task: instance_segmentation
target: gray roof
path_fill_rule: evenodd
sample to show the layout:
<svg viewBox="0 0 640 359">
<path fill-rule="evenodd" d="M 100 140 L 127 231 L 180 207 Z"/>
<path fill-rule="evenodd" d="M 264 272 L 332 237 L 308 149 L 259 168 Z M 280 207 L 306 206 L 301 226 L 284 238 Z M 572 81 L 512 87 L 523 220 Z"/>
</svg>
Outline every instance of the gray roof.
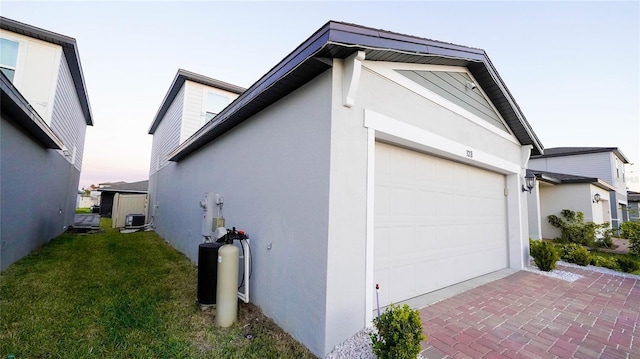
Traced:
<svg viewBox="0 0 640 359">
<path fill-rule="evenodd" d="M 180 89 L 186 80 L 188 80 L 209 86 L 221 89 L 238 94 L 243 93 L 246 89 L 241 87 L 208 77 L 192 72 L 183 69 L 179 69 L 155 117 L 149 129 L 148 133 L 153 134 L 157 128 Z"/>
<path fill-rule="evenodd" d="M 73 80 L 75 88 L 87 125 L 93 126 L 93 120 L 88 95 L 84 79 L 78 50 L 75 38 L 69 37 L 39 28 L 0 16 L 0 28 L 12 32 L 27 36 L 61 46 L 69 67 Z"/>
<path fill-rule="evenodd" d="M 8 118 L 16 125 L 22 128 L 46 148 L 55 149 L 61 149 L 65 146 L 62 141 L 51 129 L 24 97 L 4 74 L 0 71 L 0 107 L 3 113 L 9 114 Z"/>
<path fill-rule="evenodd" d="M 628 159 L 624 155 L 619 148 L 615 147 L 557 147 L 553 148 L 548 148 L 544 149 L 544 154 L 540 155 L 532 156 L 532 158 L 544 158 L 576 155 L 607 152 L 612 152 L 618 156 L 624 163 L 629 163 Z"/>
<path fill-rule="evenodd" d="M 527 175 L 534 175 L 537 180 L 553 184 L 566 184 L 589 183 L 596 185 L 604 189 L 609 190 L 615 190 L 615 187 L 604 181 L 598 178 L 581 176 L 551 172 L 546 171 L 526 169 Z"/>
<path fill-rule="evenodd" d="M 460 66 L 468 68 L 507 123 L 520 143 L 533 145 L 532 154 L 541 154 L 543 150 L 542 145 L 486 54 L 483 50 L 365 27 L 352 24 L 330 21 L 317 31 L 243 93 L 212 120 L 179 146 L 170 156 L 170 160 L 178 161 L 263 109 L 300 87 L 332 66 L 328 58 L 345 58 L 357 51 L 364 51 L 368 61 L 383 61 L 409 63 Z"/>
<path fill-rule="evenodd" d="M 638 192 L 633 191 L 629 191 L 628 190 L 627 195 L 628 202 L 640 202 L 640 193 Z"/>
<path fill-rule="evenodd" d="M 103 183 L 99 184 L 101 188 L 98 189 L 98 191 L 107 192 L 118 192 L 141 193 L 147 193 L 148 189 L 148 179 L 143 181 L 129 183 L 125 182 Z"/>
</svg>

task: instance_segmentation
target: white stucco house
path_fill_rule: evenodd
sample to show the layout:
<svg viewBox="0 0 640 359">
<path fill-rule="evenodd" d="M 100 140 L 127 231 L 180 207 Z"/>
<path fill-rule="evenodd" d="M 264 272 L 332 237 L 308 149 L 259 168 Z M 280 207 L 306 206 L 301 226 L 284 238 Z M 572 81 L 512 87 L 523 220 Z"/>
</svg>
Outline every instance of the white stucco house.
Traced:
<svg viewBox="0 0 640 359">
<path fill-rule="evenodd" d="M 528 202 L 530 239 L 553 239 L 561 236 L 561 230 L 549 224 L 548 216 L 553 215 L 560 217 L 561 211 L 566 209 L 583 213 L 585 222 L 591 221 L 597 224 L 611 223 L 612 219 L 609 193 L 616 188 L 600 178 L 570 175 L 537 170 L 527 170 L 528 174 L 535 176 L 536 182 Z"/>
<path fill-rule="evenodd" d="M 541 181 L 540 198 L 535 199 L 541 207 L 554 208 L 558 202 L 566 203 L 564 209 L 579 210 L 585 213 L 585 221 L 592 217 L 594 222 L 599 223 L 597 220 L 610 221 L 612 228 L 618 228 L 621 223 L 628 220 L 628 204 L 625 166 L 629 161 L 618 147 L 558 147 L 545 149 L 544 154 L 531 156 L 528 168 L 535 174 L 541 174 L 550 173 L 550 177 L 554 177 L 564 183 L 572 177 L 582 178 L 584 182 L 593 182 L 599 189 L 593 187 L 588 191 L 584 185 L 582 191 L 575 190 L 573 186 L 561 186 L 549 187 L 553 181 Z M 537 238 L 538 233 L 536 228 L 545 227 L 546 217 L 542 211 L 540 220 L 541 224 L 530 226 L 532 237 Z M 591 201 L 597 192 L 601 200 L 591 206 L 587 205 L 577 205 L 577 203 L 589 204 L 587 200 Z M 535 214 L 539 211 L 534 207 L 530 207 L 530 215 L 534 215 L 533 221 L 537 221 Z M 554 193 L 546 196 L 544 192 Z M 608 208 L 599 208 L 606 204 Z M 545 205 L 547 199 L 552 200 Z"/>
<path fill-rule="evenodd" d="M 94 125 L 76 41 L 76 39 L 0 16 L 0 71 L 1 109 L 0 152 L 2 156 L 1 164 L 0 197 L 1 216 L 0 269 L 4 269 L 27 254 L 65 231 L 74 221 L 79 179 L 82 164 L 86 127 Z"/>
<path fill-rule="evenodd" d="M 184 107 L 176 94 L 186 88 L 174 81 L 150 127 L 155 157 L 151 162 L 149 191 L 156 232 L 195 262 L 201 237 L 201 201 L 206 191 L 224 195 L 224 214 L 227 225 L 242 228 L 250 235 L 253 257 L 250 301 L 319 357 L 327 354 L 332 348 L 372 322 L 375 302 L 375 285 L 379 283 L 381 305 L 398 302 L 504 268 L 521 268 L 528 260 L 527 196 L 522 188 L 529 156 L 542 154 L 542 145 L 483 50 L 339 22 L 328 22 L 210 120 L 183 141 L 179 141 L 180 116 L 170 115 Z"/>
</svg>

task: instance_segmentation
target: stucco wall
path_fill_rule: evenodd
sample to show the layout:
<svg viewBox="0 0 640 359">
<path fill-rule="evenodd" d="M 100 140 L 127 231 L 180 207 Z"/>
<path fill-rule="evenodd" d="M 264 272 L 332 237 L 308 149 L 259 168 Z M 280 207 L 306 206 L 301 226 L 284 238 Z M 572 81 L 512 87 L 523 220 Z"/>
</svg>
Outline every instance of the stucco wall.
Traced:
<svg viewBox="0 0 640 359">
<path fill-rule="evenodd" d="M 178 163 L 172 162 L 150 177 L 151 211 L 155 205 L 156 232 L 195 262 L 197 258 L 197 249 L 202 240 L 200 233 L 202 213 L 199 203 L 207 191 L 218 193 L 224 197 L 223 211 L 227 227 L 235 226 L 245 230 L 250 235 L 254 266 L 251 281 L 251 301 L 260 307 L 264 313 L 318 355 L 323 355 L 325 346 L 322 334 L 325 329 L 328 218 L 329 210 L 329 160 L 331 100 L 330 75 L 328 71 L 280 101 L 269 107 Z"/>
<path fill-rule="evenodd" d="M 2 157 L 0 168 L 2 175 L 0 190 L 2 194 L 0 198 L 1 218 L 0 269 L 3 270 L 16 261 L 63 232 L 67 226 L 73 224 L 80 172 L 75 168 L 56 151 L 43 148 L 10 121 L 3 112 L 2 116 L 0 136 L 0 150 Z"/>
<path fill-rule="evenodd" d="M 585 221 L 591 221 L 603 218 L 602 209 L 608 206 L 602 204 L 606 202 L 605 196 L 599 204 L 592 203 L 593 194 L 592 189 L 598 188 L 587 183 L 584 184 L 569 184 L 550 186 L 540 186 L 540 216 L 542 231 L 542 237 L 546 239 L 552 239 L 560 236 L 560 230 L 550 225 L 547 218 L 550 215 L 555 215 L 561 217 L 560 213 L 564 209 L 568 209 L 577 212 L 579 211 L 584 213 Z"/>
</svg>

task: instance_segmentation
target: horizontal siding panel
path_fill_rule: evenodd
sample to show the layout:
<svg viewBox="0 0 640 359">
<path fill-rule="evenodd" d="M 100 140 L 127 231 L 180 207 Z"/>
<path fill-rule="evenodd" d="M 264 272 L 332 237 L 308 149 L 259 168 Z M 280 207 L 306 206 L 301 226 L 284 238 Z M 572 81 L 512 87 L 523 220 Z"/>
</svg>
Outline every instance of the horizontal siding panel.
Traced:
<svg viewBox="0 0 640 359">
<path fill-rule="evenodd" d="M 610 184 L 614 184 L 612 180 L 610 153 L 593 153 L 589 154 L 542 158 L 532 158 L 529 162 L 529 169 L 574 175 L 601 179 Z"/>
<path fill-rule="evenodd" d="M 61 139 L 72 155 L 66 159 L 73 162 L 74 167 L 81 172 L 86 130 L 86 122 L 67 62 L 63 55 L 60 62 L 60 67 L 54 100 L 52 115 L 51 128 Z"/>
<path fill-rule="evenodd" d="M 184 92 L 185 86 L 183 85 L 164 116 L 153 135 L 150 169 L 150 176 L 168 163 L 168 159 L 167 155 L 177 147 L 180 143 L 180 130 L 183 111 Z"/>
<path fill-rule="evenodd" d="M 486 98 L 477 90 L 472 90 L 466 87 L 467 82 L 472 82 L 472 79 L 465 73 L 460 72 L 426 71 L 397 70 L 397 72 L 447 100 L 461 107 L 497 127 L 505 131 L 507 130 L 502 121 Z"/>
</svg>

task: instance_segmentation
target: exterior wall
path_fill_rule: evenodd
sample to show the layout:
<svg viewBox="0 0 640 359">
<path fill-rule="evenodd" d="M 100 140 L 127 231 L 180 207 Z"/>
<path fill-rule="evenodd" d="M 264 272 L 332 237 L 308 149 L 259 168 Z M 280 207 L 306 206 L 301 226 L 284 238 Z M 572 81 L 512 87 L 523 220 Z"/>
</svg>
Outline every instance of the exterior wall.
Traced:
<svg viewBox="0 0 640 359">
<path fill-rule="evenodd" d="M 54 150 L 49 150 L 42 147 L 20 129 L 3 113 L 2 116 L 0 136 L 0 150 L 2 157 L 0 168 L 2 175 L 0 205 L 2 209 L 1 221 L 0 270 L 3 270 L 16 261 L 63 232 L 68 226 L 73 224 L 77 194 L 77 188 L 80 172 Z"/>
<path fill-rule="evenodd" d="M 78 171 L 81 171 L 86 131 L 86 123 L 80 103 L 65 56 L 60 62 L 60 72 L 56 88 L 55 98 L 53 105 L 52 119 L 50 125 L 52 129 L 61 139 L 71 154 L 65 158 L 71 162 Z"/>
<path fill-rule="evenodd" d="M 239 96 L 238 94 L 187 80 L 184 85 L 185 89 L 184 114 L 183 115 L 180 133 L 180 143 L 182 143 L 192 135 L 205 124 L 206 114 L 206 110 L 205 106 L 207 93 L 212 92 L 229 98 L 229 103 Z"/>
<path fill-rule="evenodd" d="M 560 230 L 550 225 L 547 219 L 548 215 L 553 215 L 560 216 L 560 212 L 564 209 L 568 209 L 577 212 L 579 211 L 584 213 L 585 221 L 593 221 L 597 223 L 601 223 L 611 218 L 611 213 L 607 210 L 608 206 L 608 201 L 601 188 L 588 184 L 565 184 L 561 185 L 540 185 L 540 218 L 542 230 L 542 237 L 546 239 L 552 239 L 560 236 Z M 595 193 L 600 193 L 603 199 L 596 205 L 592 200 Z"/>
<path fill-rule="evenodd" d="M 0 30 L 0 37 L 19 43 L 15 75 L 13 83 L 16 87 L 44 120 L 47 124 L 51 123 L 54 99 L 54 95 L 58 78 L 58 73 L 62 56 L 62 50 L 61 46 L 53 44 L 15 33 L 4 30 Z"/>
<path fill-rule="evenodd" d="M 199 203 L 207 192 L 218 193 L 224 197 L 224 214 L 228 228 L 234 226 L 246 230 L 250 237 L 253 260 L 253 273 L 251 279 L 251 301 L 260 307 L 263 312 L 317 355 L 325 355 L 324 334 L 328 296 L 327 281 L 334 281 L 340 277 L 327 278 L 327 249 L 329 202 L 329 173 L 331 97 L 331 71 L 327 71 L 302 87 L 176 164 L 172 162 L 150 176 L 151 209 L 156 211 L 154 221 L 157 233 L 196 262 L 198 245 L 202 242 L 201 229 L 202 212 Z"/>
<path fill-rule="evenodd" d="M 640 203 L 638 202 L 629 202 L 628 210 L 629 214 L 629 220 L 633 220 L 637 221 L 640 220 Z"/>
<path fill-rule="evenodd" d="M 180 143 L 180 135 L 185 89 L 185 85 L 179 91 L 153 135 L 150 169 L 150 176 L 163 167 L 168 163 L 167 155 L 177 147 Z"/>
<path fill-rule="evenodd" d="M 614 184 L 613 177 L 613 162 L 612 153 L 608 152 L 603 152 L 599 153 L 595 153 L 578 155 L 543 158 L 535 158 L 530 160 L 529 165 L 529 169 L 574 175 L 601 179 L 610 184 Z"/>
<path fill-rule="evenodd" d="M 510 163 L 514 172 L 507 176 L 507 186 L 513 194 L 508 198 L 509 228 L 505 228 L 510 237 L 510 246 L 514 253 L 510 254 L 510 258 L 517 258 L 510 265 L 518 268 L 522 266 L 526 239 L 525 204 L 521 199 L 519 171 L 523 171 L 521 146 L 470 121 L 464 117 L 429 100 L 363 67 L 354 104 L 351 108 L 343 106 L 343 66 L 341 60 L 334 60 L 333 73 L 333 92 L 331 126 L 331 157 L 329 203 L 329 227 L 327 265 L 327 302 L 324 355 L 337 345 L 367 325 L 368 312 L 366 303 L 372 298 L 373 291 L 369 291 L 367 272 L 373 258 L 369 252 L 367 234 L 368 221 L 367 214 L 371 196 L 368 192 L 368 178 L 372 175 L 367 165 L 371 159 L 369 149 L 372 145 L 371 130 L 363 126 L 366 118 L 366 111 L 371 110 L 399 121 L 486 152 Z"/>
</svg>

